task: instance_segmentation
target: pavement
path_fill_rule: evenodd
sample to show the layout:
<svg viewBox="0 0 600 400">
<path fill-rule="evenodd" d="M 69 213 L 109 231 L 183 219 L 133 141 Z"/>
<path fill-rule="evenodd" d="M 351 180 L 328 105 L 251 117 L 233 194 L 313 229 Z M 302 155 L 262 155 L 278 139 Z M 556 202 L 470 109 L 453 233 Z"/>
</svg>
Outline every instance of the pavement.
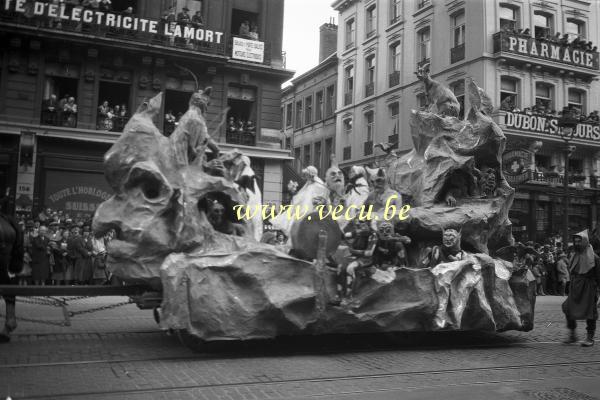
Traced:
<svg viewBox="0 0 600 400">
<path fill-rule="evenodd" d="M 566 334 L 560 305 L 564 298 L 548 296 L 538 298 L 534 331 L 528 332 L 483 333 L 477 332 L 450 332 L 281 338 L 276 340 L 218 344 L 198 353 L 181 344 L 177 336 L 160 331 L 150 311 L 140 310 L 123 297 L 69 300 L 68 310 L 77 314 L 70 318 L 71 326 L 62 326 L 64 316 L 62 307 L 43 305 L 44 299 L 21 299 L 32 303 L 17 302 L 17 310 L 19 317 L 42 322 L 20 321 L 11 342 L 0 346 L 0 398 L 25 399 L 222 399 L 230 400 L 261 399 L 502 399 L 600 400 L 600 343 L 592 348 L 561 344 Z M 584 337 L 584 324 L 579 324 L 579 336 Z M 106 308 L 89 313 L 85 311 Z"/>
</svg>

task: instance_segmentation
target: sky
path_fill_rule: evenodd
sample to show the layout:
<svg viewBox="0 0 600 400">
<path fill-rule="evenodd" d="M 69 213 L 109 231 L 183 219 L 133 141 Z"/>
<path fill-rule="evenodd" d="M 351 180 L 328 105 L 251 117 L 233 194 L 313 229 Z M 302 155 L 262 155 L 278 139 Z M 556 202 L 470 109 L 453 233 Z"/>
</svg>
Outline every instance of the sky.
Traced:
<svg viewBox="0 0 600 400">
<path fill-rule="evenodd" d="M 284 7 L 284 20 L 283 49 L 286 53 L 286 68 L 297 72 L 295 76 L 298 76 L 317 65 L 319 53 L 319 27 L 324 23 L 329 22 L 331 17 L 335 17 L 335 21 L 337 24 L 337 12 L 330 7 L 334 0 L 285 0 Z"/>
</svg>

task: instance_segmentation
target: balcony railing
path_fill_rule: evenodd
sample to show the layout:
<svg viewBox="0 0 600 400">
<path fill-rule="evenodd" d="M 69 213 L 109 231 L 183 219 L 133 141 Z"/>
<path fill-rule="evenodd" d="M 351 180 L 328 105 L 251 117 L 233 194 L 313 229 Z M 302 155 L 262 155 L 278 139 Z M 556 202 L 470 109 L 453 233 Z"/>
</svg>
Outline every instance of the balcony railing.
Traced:
<svg viewBox="0 0 600 400">
<path fill-rule="evenodd" d="M 389 86 L 390 88 L 395 86 L 399 84 L 400 82 L 400 71 L 395 71 L 389 74 Z"/>
<path fill-rule="evenodd" d="M 464 43 L 455 47 L 450 50 L 450 55 L 451 63 L 454 63 L 464 59 L 465 57 L 465 45 Z"/>
<path fill-rule="evenodd" d="M 372 155 L 373 153 L 373 141 L 367 141 L 365 142 L 364 143 L 364 155 L 367 156 Z"/>
<path fill-rule="evenodd" d="M 153 20 L 149 18 L 145 18 L 147 22 L 146 27 L 155 26 L 155 33 L 150 32 L 148 28 L 143 32 L 140 24 L 137 30 L 120 27 L 110 27 L 105 24 L 97 24 L 95 17 L 88 22 L 76 21 L 51 17 L 44 15 L 34 15 L 30 16 L 26 13 L 17 12 L 12 9 L 7 11 L 2 7 L 0 11 L 0 22 L 32 27 L 39 31 L 61 32 L 76 35 L 92 36 L 98 38 L 115 39 L 126 42 L 135 42 L 145 46 L 149 44 L 167 47 L 188 49 L 196 52 L 220 55 L 225 55 L 225 43 L 223 37 L 220 37 L 220 44 L 215 42 L 218 40 L 215 36 L 212 41 L 179 38 L 165 34 L 167 22 L 163 20 Z M 201 36 L 195 33 L 201 31 L 204 36 L 203 25 L 189 23 L 187 24 L 179 24 L 182 33 L 187 29 L 191 35 L 192 29 L 196 38 Z M 135 18 L 140 16 L 118 12 L 111 11 L 110 14 L 114 14 L 122 22 L 124 17 Z M 82 8 L 81 15 L 87 12 L 96 11 L 90 8 Z M 67 4 L 64 11 L 67 16 L 72 15 Z M 61 13 L 61 7 L 57 11 Z"/>
<path fill-rule="evenodd" d="M 501 55 L 514 54 L 519 56 L 553 62 L 596 71 L 600 70 L 600 57 L 598 52 L 574 47 L 567 43 L 562 43 L 559 41 L 542 38 L 535 38 L 529 35 L 523 35 L 516 32 L 502 31 L 493 35 L 494 53 L 504 53 Z"/>
<path fill-rule="evenodd" d="M 353 95 L 350 91 L 350 93 L 345 93 L 344 96 L 344 104 L 345 106 L 351 104 L 352 104 L 353 100 Z"/>
<path fill-rule="evenodd" d="M 61 112 L 45 110 L 41 114 L 40 125 L 62 126 L 72 128 L 77 128 L 77 113 L 65 112 Z"/>
<path fill-rule="evenodd" d="M 372 82 L 366 85 L 365 86 L 365 97 L 369 97 L 373 95 L 374 93 L 374 83 Z"/>
<path fill-rule="evenodd" d="M 528 182 L 531 183 L 548 185 L 552 187 L 561 187 L 564 183 L 564 174 L 554 173 L 547 173 L 536 171 L 531 173 L 531 177 Z M 568 179 L 568 184 L 580 189 L 589 188 L 598 188 L 598 177 L 591 175 L 590 177 L 580 173 L 570 173 Z"/>
<path fill-rule="evenodd" d="M 226 142 L 230 144 L 249 146 L 256 146 L 256 140 L 255 136 L 248 132 L 227 132 L 226 137 Z"/>
</svg>

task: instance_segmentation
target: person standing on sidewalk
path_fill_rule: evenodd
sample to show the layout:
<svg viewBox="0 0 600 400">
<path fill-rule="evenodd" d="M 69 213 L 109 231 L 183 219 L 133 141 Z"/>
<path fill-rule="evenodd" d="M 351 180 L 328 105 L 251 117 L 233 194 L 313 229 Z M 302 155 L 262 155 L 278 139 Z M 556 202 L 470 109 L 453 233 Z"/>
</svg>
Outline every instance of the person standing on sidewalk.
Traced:
<svg viewBox="0 0 600 400">
<path fill-rule="evenodd" d="M 569 274 L 568 270 L 567 257 L 565 253 L 561 251 L 558 255 L 558 260 L 556 264 L 557 275 L 558 287 L 557 289 L 560 296 L 565 296 L 565 292 L 566 286 L 569 281 Z"/>
<path fill-rule="evenodd" d="M 575 332 L 576 326 L 576 320 L 586 320 L 587 324 L 587 338 L 580 344 L 585 347 L 593 346 L 598 313 L 596 304 L 598 299 L 597 291 L 600 286 L 600 258 L 594 252 L 592 247 L 589 243 L 587 229 L 577 234 L 573 235 L 573 243 L 574 251 L 568 262 L 568 270 L 570 274 L 570 284 L 568 297 L 562 305 L 562 308 L 567 320 L 567 327 L 569 330 L 569 335 L 565 343 L 573 343 L 577 341 L 577 337 Z"/>
</svg>

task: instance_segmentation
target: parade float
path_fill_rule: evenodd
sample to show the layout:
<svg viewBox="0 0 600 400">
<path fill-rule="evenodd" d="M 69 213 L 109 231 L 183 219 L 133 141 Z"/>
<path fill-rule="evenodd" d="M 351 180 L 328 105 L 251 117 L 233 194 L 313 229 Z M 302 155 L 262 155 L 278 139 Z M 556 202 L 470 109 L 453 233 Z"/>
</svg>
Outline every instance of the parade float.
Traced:
<svg viewBox="0 0 600 400">
<path fill-rule="evenodd" d="M 184 333 L 200 342 L 273 338 L 281 335 L 456 330 L 532 330 L 534 317 L 535 282 L 530 272 L 520 263 L 493 257 L 496 250 L 513 244 L 508 214 L 515 192 L 504 179 L 501 156 L 507 139 L 491 117 L 491 101 L 471 79 L 468 85 L 466 119 L 459 119 L 460 105 L 450 90 L 432 79 L 425 67 L 416 74 L 424 82 L 429 102 L 428 109 L 409 113 L 414 150 L 401 156 L 392 152 L 378 165 L 352 167 L 347 184 L 341 170 L 334 164 L 320 180 L 313 169 L 305 171 L 306 182 L 291 202 L 308 207 L 308 214 L 296 221 L 282 214 L 272 221 L 290 237 L 287 245 L 260 242 L 260 219 L 239 220 L 235 206 L 260 203 L 260 195 L 248 158 L 238 151 L 222 153 L 206 128 L 205 113 L 210 100 L 210 89 L 196 91 L 190 99 L 189 108 L 170 137 L 163 136 L 153 122 L 161 109 L 162 93 L 143 103 L 127 124 L 120 138 L 104 156 L 105 176 L 115 194 L 97 209 L 92 226 L 98 236 L 113 228 L 117 235 L 108 248 L 108 268 L 127 283 L 147 285 L 161 292 L 160 327 Z M 324 217 L 317 212 L 319 207 L 353 206 L 373 207 L 371 219 L 361 218 L 358 212 L 351 212 L 351 220 Z M 383 212 L 392 206 L 405 212 L 386 221 Z"/>
</svg>

